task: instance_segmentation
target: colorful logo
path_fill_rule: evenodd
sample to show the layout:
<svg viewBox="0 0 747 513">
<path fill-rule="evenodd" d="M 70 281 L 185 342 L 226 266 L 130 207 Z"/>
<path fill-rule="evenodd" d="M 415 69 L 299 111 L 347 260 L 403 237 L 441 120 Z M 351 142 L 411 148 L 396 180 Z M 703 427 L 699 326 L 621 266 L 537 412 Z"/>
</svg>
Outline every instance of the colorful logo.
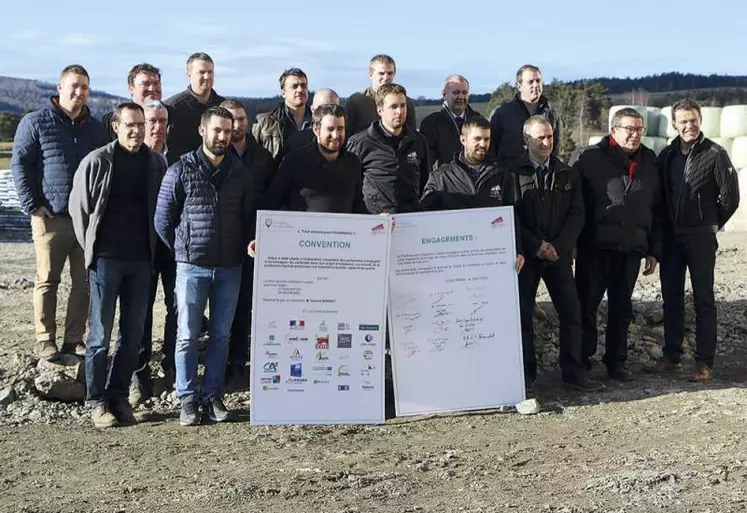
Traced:
<svg viewBox="0 0 747 513">
<path fill-rule="evenodd" d="M 305 320 L 290 320 L 289 323 L 289 328 L 292 329 L 301 330 L 305 328 Z"/>
<path fill-rule="evenodd" d="M 318 349 L 329 349 L 329 336 L 327 335 L 317 335 L 316 340 L 315 348 Z"/>
<path fill-rule="evenodd" d="M 375 337 L 371 334 L 366 334 L 364 338 L 366 342 L 372 342 L 374 338 Z"/>
<path fill-rule="evenodd" d="M 379 331 L 379 325 L 375 324 L 360 324 L 359 327 L 359 331 Z"/>
<path fill-rule="evenodd" d="M 342 365 L 338 367 L 337 372 L 337 376 L 339 377 L 350 376 L 347 366 L 343 365 Z"/>
<path fill-rule="evenodd" d="M 382 223 L 380 223 L 372 228 L 372 232 L 382 231 L 385 229 L 385 225 Z"/>
<path fill-rule="evenodd" d="M 350 388 L 349 385 L 338 385 L 337 389 L 339 390 L 337 391 L 349 391 Z"/>
<path fill-rule="evenodd" d="M 363 352 L 363 357 L 365 360 L 369 360 L 373 359 L 374 356 L 373 351 L 369 350 L 367 350 Z"/>
<path fill-rule="evenodd" d="M 290 376 L 299 378 L 303 376 L 302 368 L 302 363 L 296 363 L 290 365 Z"/>
<path fill-rule="evenodd" d="M 496 218 L 490 223 L 492 227 L 504 226 L 504 220 L 502 216 L 499 216 Z"/>
<path fill-rule="evenodd" d="M 316 353 L 315 358 L 318 361 L 328 361 L 329 359 L 329 357 L 321 350 Z"/>
<path fill-rule="evenodd" d="M 301 360 L 303 357 L 301 352 L 296 348 L 295 348 L 291 354 L 290 357 L 291 360 Z"/>
<path fill-rule="evenodd" d="M 266 362 L 263 366 L 263 371 L 265 372 L 272 373 L 276 373 L 277 371 L 278 366 L 278 362 Z"/>
</svg>

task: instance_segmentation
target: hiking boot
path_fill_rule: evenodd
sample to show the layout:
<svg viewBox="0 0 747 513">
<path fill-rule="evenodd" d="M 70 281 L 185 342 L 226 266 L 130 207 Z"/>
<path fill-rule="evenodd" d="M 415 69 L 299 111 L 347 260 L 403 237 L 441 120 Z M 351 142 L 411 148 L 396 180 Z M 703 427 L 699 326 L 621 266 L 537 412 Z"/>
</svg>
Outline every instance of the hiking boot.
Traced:
<svg viewBox="0 0 747 513">
<path fill-rule="evenodd" d="M 61 352 L 66 353 L 73 354 L 81 357 L 85 357 L 86 353 L 86 349 L 85 345 L 81 342 L 64 342 L 61 348 Z"/>
<path fill-rule="evenodd" d="M 709 366 L 702 364 L 696 364 L 696 371 L 689 379 L 689 381 L 694 382 L 706 382 L 711 380 L 712 376 L 712 370 Z"/>
<path fill-rule="evenodd" d="M 183 426 L 195 426 L 199 424 L 198 411 L 197 403 L 191 401 L 187 401 L 182 403 L 180 417 L 180 424 Z"/>
<path fill-rule="evenodd" d="M 586 373 L 581 373 L 571 376 L 563 376 L 563 382 L 566 387 L 581 392 L 595 392 L 605 390 L 605 386 L 603 383 L 589 379 Z"/>
<path fill-rule="evenodd" d="M 230 411 L 225 406 L 221 398 L 216 397 L 206 401 L 203 406 L 203 415 L 206 415 L 209 420 L 213 422 L 224 422 L 230 420 L 232 416 Z"/>
<path fill-rule="evenodd" d="M 92 411 L 91 416 L 92 421 L 95 427 L 99 429 L 105 429 L 117 426 L 119 425 L 117 418 L 110 412 L 106 405 L 102 404 L 98 404 Z"/>
<path fill-rule="evenodd" d="M 39 358 L 49 361 L 52 361 L 58 357 L 58 351 L 56 346 L 54 342 L 49 340 L 44 341 L 39 341 L 37 351 Z"/>
<path fill-rule="evenodd" d="M 623 382 L 629 382 L 635 380 L 633 373 L 628 369 L 626 365 L 622 364 L 620 364 L 610 367 L 608 367 L 607 372 L 608 378 L 611 379 Z"/>
<path fill-rule="evenodd" d="M 643 369 L 646 372 L 660 374 L 671 374 L 678 373 L 682 368 L 680 363 L 673 362 L 664 356 L 659 357 L 653 365 L 644 366 Z"/>
<path fill-rule="evenodd" d="M 130 403 L 124 400 L 117 401 L 112 401 L 109 409 L 121 426 L 128 426 L 136 424 L 138 422 L 134 414 Z"/>
</svg>

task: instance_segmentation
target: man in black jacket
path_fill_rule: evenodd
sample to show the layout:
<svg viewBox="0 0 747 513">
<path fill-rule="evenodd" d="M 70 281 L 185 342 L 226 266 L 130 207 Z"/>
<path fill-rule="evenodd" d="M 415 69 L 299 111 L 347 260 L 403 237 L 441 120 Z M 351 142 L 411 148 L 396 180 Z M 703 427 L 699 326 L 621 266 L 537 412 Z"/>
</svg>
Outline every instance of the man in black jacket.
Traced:
<svg viewBox="0 0 747 513">
<path fill-rule="evenodd" d="M 234 317 L 231 328 L 227 366 L 225 380 L 230 389 L 244 389 L 249 385 L 247 365 L 249 354 L 249 341 L 251 329 L 251 316 L 253 293 L 253 281 L 254 261 L 245 254 L 242 269 L 241 284 Z M 251 173 L 255 192 L 255 198 L 257 206 L 265 204 L 264 195 L 266 185 L 275 173 L 276 165 L 269 151 L 258 144 L 251 135 L 247 133 L 248 121 L 246 110 L 242 103 L 236 100 L 224 100 L 220 106 L 228 110 L 233 117 L 233 128 L 231 139 L 233 149 Z"/>
<path fill-rule="evenodd" d="M 347 132 L 349 137 L 367 129 L 371 123 L 380 119 L 376 97 L 376 93 L 382 85 L 393 83 L 396 75 L 396 63 L 390 55 L 380 54 L 371 58 L 369 65 L 369 77 L 372 85 L 362 92 L 356 92 L 348 98 L 344 105 L 347 113 Z M 406 125 L 414 132 L 417 128 L 415 104 L 408 96 L 406 100 L 407 104 Z"/>
<path fill-rule="evenodd" d="M 313 124 L 311 121 L 304 124 L 302 130 L 295 133 L 288 139 L 285 150 L 289 152 L 296 150 L 313 142 L 314 138 Z M 319 106 L 329 104 L 340 105 L 340 97 L 335 91 L 329 88 L 323 88 L 314 92 L 310 109 L 313 119 L 313 113 Z"/>
<path fill-rule="evenodd" d="M 583 363 L 589 368 L 597 346 L 597 309 L 606 291 L 608 296 L 608 311 L 606 331 L 606 352 L 603 358 L 610 378 L 627 381 L 634 378 L 626 365 L 628 329 L 633 316 L 631 297 L 640 269 L 641 258 L 645 258 L 644 276 L 654 273 L 661 254 L 661 210 L 659 177 L 654 152 L 641 144 L 644 125 L 642 116 L 631 107 L 618 111 L 613 117 L 609 135 L 596 145 L 585 148 L 575 153 L 570 161 L 574 169 L 580 174 L 586 214 L 586 223 L 579 239 L 576 267 L 576 283 L 581 303 L 583 326 Z"/>
<path fill-rule="evenodd" d="M 696 316 L 696 371 L 690 380 L 699 382 L 710 381 L 717 341 L 717 315 L 714 294 L 714 271 L 718 244 L 716 234 L 732 216 L 739 204 L 739 191 L 737 174 L 724 148 L 705 137 L 700 128 L 701 118 L 700 107 L 694 100 L 677 101 L 672 108 L 672 123 L 679 135 L 659 156 L 659 170 L 667 213 L 664 225 L 664 241 L 660 274 L 662 293 L 664 304 L 664 355 L 653 366 L 645 369 L 654 372 L 675 372 L 679 370 L 684 332 L 684 291 L 686 269 L 690 272 Z"/>
<path fill-rule="evenodd" d="M 367 213 L 362 197 L 362 170 L 359 158 L 345 149 L 345 112 L 342 107 L 332 104 L 324 104 L 315 109 L 312 119 L 315 141 L 286 155 L 270 188 L 267 197 L 268 209 L 278 210 L 342 213 Z"/>
<path fill-rule="evenodd" d="M 127 75 L 128 89 L 133 102 L 143 107 L 150 102 L 162 100 L 162 92 L 161 73 L 159 68 L 147 63 L 141 63 L 132 67 Z M 110 140 L 117 140 L 117 134 L 113 131 L 112 120 L 113 111 L 107 113 L 102 116 L 102 121 L 107 132 Z"/>
<path fill-rule="evenodd" d="M 295 134 L 303 130 L 311 118 L 311 112 L 306 104 L 308 100 L 308 77 L 300 68 L 291 68 L 284 71 L 279 78 L 280 89 L 283 102 L 275 109 L 268 113 L 257 115 L 257 121 L 252 127 L 252 135 L 257 142 L 271 153 L 278 164 L 287 151 L 286 147 L 290 138 Z"/>
<path fill-rule="evenodd" d="M 581 308 L 573 277 L 572 252 L 584 223 L 584 209 L 578 172 L 565 165 L 552 154 L 554 144 L 552 126 L 544 116 L 536 115 L 529 118 L 523 128 L 524 140 L 528 150 L 522 160 L 518 160 L 511 168 L 516 186 L 516 208 L 522 224 L 522 246 L 527 262 L 519 277 L 519 285 L 525 377 L 529 385 L 535 380 L 537 366 L 533 336 L 533 309 L 540 280 L 544 281 L 559 317 L 560 365 L 562 369 L 562 379 L 565 384 L 579 391 L 595 391 L 604 388 L 602 384 L 588 379 L 587 370 L 582 363 L 582 337 Z"/>
<path fill-rule="evenodd" d="M 420 204 L 421 210 L 454 210 L 506 206 L 514 205 L 515 188 L 512 175 L 507 171 L 498 169 L 489 159 L 490 135 L 490 125 L 483 117 L 476 117 L 465 122 L 460 139 L 462 150 L 453 155 L 451 162 L 444 164 L 431 173 L 423 193 Z M 514 216 L 517 255 L 516 268 L 518 273 L 524 264 L 520 236 L 519 217 Z"/>
<path fill-rule="evenodd" d="M 168 152 L 167 157 L 169 166 L 177 161 L 182 155 L 195 149 L 202 143 L 198 131 L 200 124 L 201 117 L 208 108 L 219 105 L 224 99 L 213 90 L 214 82 L 214 64 L 212 59 L 208 54 L 200 52 L 191 55 L 187 61 L 187 76 L 190 84 L 186 90 L 169 98 L 164 102 L 169 108 L 170 130 L 167 137 Z"/>
<path fill-rule="evenodd" d="M 513 99 L 496 109 L 491 116 L 492 144 L 494 154 L 499 164 L 509 163 L 524 156 L 525 152 L 523 134 L 523 125 L 531 115 L 542 115 L 547 118 L 553 129 L 554 148 L 553 155 L 557 156 L 561 138 L 562 123 L 559 116 L 542 92 L 542 76 L 539 68 L 532 65 L 524 65 L 517 71 L 516 80 L 517 93 Z"/>
<path fill-rule="evenodd" d="M 427 142 L 423 136 L 405 124 L 407 113 L 407 100 L 405 87 L 390 83 L 380 86 L 376 93 L 376 104 L 381 120 L 372 122 L 368 129 L 351 137 L 347 146 L 348 150 L 360 159 L 363 167 L 363 196 L 368 211 L 373 214 L 384 214 L 410 212 L 417 210 L 420 196 L 429 174 L 430 167 Z"/>
<path fill-rule="evenodd" d="M 430 158 L 434 169 L 453 160 L 455 155 L 459 153 L 461 148 L 460 142 L 462 127 L 466 121 L 482 116 L 471 108 L 468 103 L 469 99 L 469 84 L 466 78 L 461 75 L 456 74 L 448 76 L 445 80 L 442 91 L 444 102 L 441 110 L 428 115 L 423 120 L 420 126 L 420 132 L 428 141 Z"/>
</svg>

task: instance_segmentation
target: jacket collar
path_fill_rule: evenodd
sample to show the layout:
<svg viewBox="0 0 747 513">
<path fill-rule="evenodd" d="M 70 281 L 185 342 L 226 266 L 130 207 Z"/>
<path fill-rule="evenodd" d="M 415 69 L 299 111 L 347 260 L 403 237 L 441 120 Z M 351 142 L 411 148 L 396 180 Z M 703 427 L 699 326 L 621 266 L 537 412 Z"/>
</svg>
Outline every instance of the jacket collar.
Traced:
<svg viewBox="0 0 747 513">
<path fill-rule="evenodd" d="M 535 114 L 546 113 L 549 109 L 549 102 L 545 96 L 541 94 L 537 107 Z M 518 92 L 514 96 L 514 101 L 520 105 L 526 112 L 532 115 L 521 98 Z"/>
<path fill-rule="evenodd" d="M 62 109 L 59 105 L 59 95 L 56 95 L 49 98 L 46 104 L 46 108 L 54 113 L 59 116 L 65 119 L 70 119 L 67 115 Z M 90 110 L 88 106 L 84 105 L 79 116 L 75 118 L 74 123 L 79 123 L 91 116 Z"/>
<path fill-rule="evenodd" d="M 200 96 L 191 89 L 191 86 L 187 86 L 187 93 L 200 103 L 203 104 L 208 104 L 213 103 L 217 94 L 214 89 L 211 89 L 210 94 L 207 101 L 203 101 Z"/>
</svg>

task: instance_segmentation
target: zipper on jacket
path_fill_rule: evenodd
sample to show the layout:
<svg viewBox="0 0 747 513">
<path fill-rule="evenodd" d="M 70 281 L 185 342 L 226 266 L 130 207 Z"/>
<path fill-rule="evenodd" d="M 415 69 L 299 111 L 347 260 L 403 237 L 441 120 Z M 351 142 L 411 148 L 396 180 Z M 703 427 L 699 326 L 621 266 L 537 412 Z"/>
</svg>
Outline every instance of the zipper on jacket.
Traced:
<svg viewBox="0 0 747 513">
<path fill-rule="evenodd" d="M 699 192 L 697 195 L 698 205 L 698 209 L 701 222 L 703 219 L 703 213 L 701 201 L 701 195 Z"/>
<path fill-rule="evenodd" d="M 679 209 L 680 207 L 682 196 L 683 191 L 687 182 L 689 168 L 691 164 L 692 147 L 688 153 L 686 161 L 685 168 L 683 174 L 682 183 L 678 195 L 675 210 L 674 224 L 677 225 Z M 679 148 L 675 151 L 681 151 Z"/>
</svg>

